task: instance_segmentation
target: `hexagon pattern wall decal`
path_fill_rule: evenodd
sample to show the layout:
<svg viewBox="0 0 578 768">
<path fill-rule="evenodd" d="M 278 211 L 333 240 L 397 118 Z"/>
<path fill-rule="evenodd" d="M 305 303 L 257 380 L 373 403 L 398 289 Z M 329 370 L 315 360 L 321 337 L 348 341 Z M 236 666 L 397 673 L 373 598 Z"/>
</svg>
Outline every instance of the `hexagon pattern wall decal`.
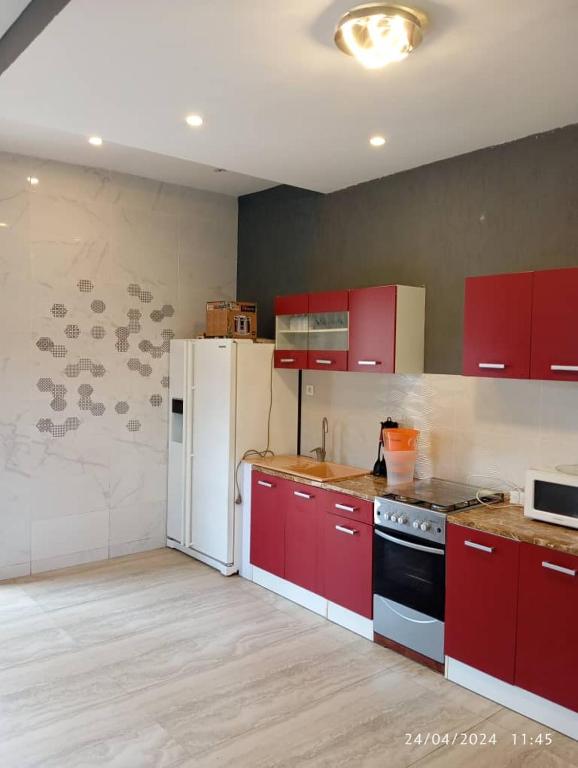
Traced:
<svg viewBox="0 0 578 768">
<path fill-rule="evenodd" d="M 81 372 L 89 372 L 94 378 L 100 378 L 104 376 L 106 372 L 105 367 L 100 363 L 95 363 L 91 360 L 86 358 L 80 358 L 78 363 L 67 365 L 64 370 L 64 375 L 70 378 L 77 378 Z"/>
<path fill-rule="evenodd" d="M 146 377 L 150 376 L 152 373 L 152 367 L 147 363 L 143 364 L 136 358 L 131 358 L 127 363 L 127 367 L 132 371 L 139 372 L 141 376 Z"/>
<path fill-rule="evenodd" d="M 127 324 L 114 329 L 116 339 L 115 347 L 118 352 L 124 353 L 130 351 L 129 337 L 141 333 L 142 311 L 133 307 L 127 311 Z M 103 378 L 107 372 L 105 366 L 88 358 L 79 358 L 77 362 L 66 364 L 63 373 L 67 378 L 77 378 L 86 372 L 94 378 Z M 68 405 L 65 397 L 67 390 L 63 384 L 56 384 L 50 377 L 43 377 L 37 380 L 37 390 L 53 395 L 49 406 L 55 411 L 64 411 Z M 54 437 L 62 437 L 69 431 L 78 429 L 82 422 L 78 417 L 69 417 L 59 425 L 49 418 L 40 419 L 37 423 L 38 430 Z M 83 382 L 77 388 L 79 397 L 78 406 L 81 411 L 87 411 L 96 416 L 102 416 L 106 410 L 104 403 L 95 401 L 93 385 Z M 149 339 L 142 339 L 138 345 L 141 352 L 148 354 L 152 359 L 159 359 L 169 352 L 170 342 L 176 335 L 171 329 L 162 329 L 161 334 L 162 342 L 157 346 Z M 37 338 L 36 345 L 40 352 L 49 352 L 54 358 L 64 358 L 69 354 L 66 346 L 57 343 L 47 335 Z M 153 374 L 153 366 L 132 356 L 126 363 L 129 370 L 137 373 L 144 378 Z M 171 304 L 164 304 L 158 309 L 153 309 L 148 315 L 154 323 L 159 323 L 175 315 L 175 309 Z M 154 298 L 151 292 L 132 282 L 127 289 L 129 295 L 146 304 L 150 304 Z M 73 322 L 69 322 L 60 332 L 69 340 L 78 339 L 81 334 L 81 326 Z M 68 316 L 69 310 L 64 304 L 56 302 L 51 306 L 50 313 L 54 318 L 61 319 Z M 89 332 L 93 340 L 102 340 L 107 336 L 105 325 L 91 325 Z M 91 293 L 95 287 L 91 280 L 83 278 L 76 283 L 79 292 L 86 294 Z M 106 309 L 105 301 L 97 298 L 90 301 L 90 310 L 96 314 L 103 314 Z M 131 410 L 127 400 L 117 401 L 114 407 L 116 414 L 125 415 Z M 127 431 L 135 432 L 141 430 L 141 422 L 137 419 L 129 419 L 126 424 Z M 163 402 L 162 394 L 155 393 L 149 396 L 149 402 L 152 407 L 159 408 Z M 163 376 L 160 380 L 161 388 L 169 388 L 169 376 Z"/>
<path fill-rule="evenodd" d="M 54 358 L 64 358 L 67 354 L 67 348 L 62 345 L 55 344 L 53 340 L 48 337 L 40 337 L 36 343 L 38 349 L 43 352 L 50 352 Z"/>
<path fill-rule="evenodd" d="M 49 433 L 54 437 L 64 437 L 67 432 L 77 430 L 81 423 L 79 417 L 68 417 L 63 424 L 56 424 L 49 418 L 44 418 L 39 420 L 36 425 L 37 429 L 41 432 Z"/>
<path fill-rule="evenodd" d="M 68 311 L 64 304 L 56 303 L 52 305 L 51 311 L 52 315 L 56 318 L 64 318 Z"/>
<path fill-rule="evenodd" d="M 94 416 L 102 416 L 106 410 L 103 403 L 95 402 L 92 400 L 93 388 L 90 384 L 83 384 L 78 387 L 78 393 L 80 396 L 78 403 L 79 409 L 89 411 Z"/>
<path fill-rule="evenodd" d="M 164 304 L 160 310 L 158 309 L 153 310 L 150 314 L 150 318 L 155 322 L 160 322 L 166 318 L 174 316 L 174 309 L 172 305 Z"/>
<path fill-rule="evenodd" d="M 134 297 L 138 297 L 142 303 L 150 303 L 153 299 L 153 295 L 148 291 L 140 289 L 142 288 L 137 284 L 130 284 L 127 290 L 129 294 Z"/>
<path fill-rule="evenodd" d="M 55 384 L 52 379 L 44 377 L 39 379 L 37 382 L 37 387 L 40 392 L 50 392 L 54 396 L 49 406 L 56 411 L 61 411 L 65 409 L 67 405 L 65 398 L 67 391 L 66 387 L 61 384 Z"/>
<path fill-rule="evenodd" d="M 92 301 L 90 306 L 92 311 L 99 314 L 104 312 L 106 308 L 106 307 L 105 303 L 101 300 L 100 299 L 96 299 Z"/>
<path fill-rule="evenodd" d="M 103 326 L 96 325 L 91 328 L 91 335 L 93 339 L 97 340 L 101 340 L 106 337 L 106 332 Z"/>
<path fill-rule="evenodd" d="M 80 333 L 80 329 L 78 325 L 74 324 L 70 324 L 66 326 L 64 332 L 68 339 L 75 339 L 79 337 Z"/>
</svg>

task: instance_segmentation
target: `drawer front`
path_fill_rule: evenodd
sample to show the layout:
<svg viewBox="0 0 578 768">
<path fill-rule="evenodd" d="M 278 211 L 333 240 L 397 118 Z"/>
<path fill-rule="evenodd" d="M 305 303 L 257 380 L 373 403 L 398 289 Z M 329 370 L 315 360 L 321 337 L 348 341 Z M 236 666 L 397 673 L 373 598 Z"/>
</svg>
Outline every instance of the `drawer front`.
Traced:
<svg viewBox="0 0 578 768">
<path fill-rule="evenodd" d="M 373 525 L 373 503 L 348 494 L 343 494 L 331 491 L 323 491 L 320 495 L 322 511 L 338 515 L 367 524 Z"/>
<path fill-rule="evenodd" d="M 275 350 L 274 354 L 275 368 L 302 369 L 307 368 L 307 350 Z"/>
<path fill-rule="evenodd" d="M 347 371 L 347 361 L 348 353 L 345 351 L 321 351 L 309 350 L 307 368 L 317 370 L 328 370 Z"/>
<path fill-rule="evenodd" d="M 521 547 L 519 589 L 518 629 L 515 682 L 518 686 L 572 710 L 578 712 L 578 682 L 576 672 L 576 652 L 578 648 L 578 557 L 537 546 L 523 543 Z"/>
</svg>

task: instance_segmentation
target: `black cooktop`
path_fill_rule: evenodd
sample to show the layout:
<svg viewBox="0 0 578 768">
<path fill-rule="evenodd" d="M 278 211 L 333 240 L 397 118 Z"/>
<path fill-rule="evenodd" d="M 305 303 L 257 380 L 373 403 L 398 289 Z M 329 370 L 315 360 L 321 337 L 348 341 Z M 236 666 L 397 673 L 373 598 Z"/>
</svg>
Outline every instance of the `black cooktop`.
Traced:
<svg viewBox="0 0 578 768">
<path fill-rule="evenodd" d="M 441 513 L 446 514 L 450 512 L 478 505 L 483 501 L 487 503 L 499 502 L 504 500 L 504 494 L 496 492 L 489 495 L 478 495 L 478 487 L 436 478 L 431 478 L 422 480 L 416 480 L 410 483 L 393 487 L 390 492 L 384 494 L 382 498 L 397 501 Z"/>
</svg>

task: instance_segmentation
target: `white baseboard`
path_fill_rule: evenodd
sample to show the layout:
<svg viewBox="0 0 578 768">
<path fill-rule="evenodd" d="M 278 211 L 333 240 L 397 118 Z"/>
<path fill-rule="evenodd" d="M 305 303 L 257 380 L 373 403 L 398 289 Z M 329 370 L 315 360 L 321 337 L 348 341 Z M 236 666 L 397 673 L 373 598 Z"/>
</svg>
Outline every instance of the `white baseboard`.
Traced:
<svg viewBox="0 0 578 768">
<path fill-rule="evenodd" d="M 334 603 L 327 601 L 327 618 L 331 621 L 340 625 L 372 641 L 373 641 L 373 621 Z"/>
<path fill-rule="evenodd" d="M 534 720 L 558 731 L 578 741 L 578 714 L 570 710 L 536 695 L 486 674 L 450 657 L 446 657 L 446 675 L 447 679 Z"/>
<path fill-rule="evenodd" d="M 166 539 L 166 546 L 177 550 L 216 569 L 222 574 L 226 576 L 230 576 L 235 574 L 238 572 L 238 568 L 234 566 L 228 566 L 215 559 L 205 555 L 197 551 L 187 547 L 171 539 Z"/>
<path fill-rule="evenodd" d="M 326 599 L 275 575 L 253 566 L 253 581 L 259 585 L 264 587 L 304 607 L 313 612 L 325 617 L 327 616 L 327 601 Z"/>
<path fill-rule="evenodd" d="M 31 572 L 30 561 L 25 563 L 12 565 L 7 565 L 0 567 L 0 581 L 23 577 L 29 576 Z"/>
</svg>

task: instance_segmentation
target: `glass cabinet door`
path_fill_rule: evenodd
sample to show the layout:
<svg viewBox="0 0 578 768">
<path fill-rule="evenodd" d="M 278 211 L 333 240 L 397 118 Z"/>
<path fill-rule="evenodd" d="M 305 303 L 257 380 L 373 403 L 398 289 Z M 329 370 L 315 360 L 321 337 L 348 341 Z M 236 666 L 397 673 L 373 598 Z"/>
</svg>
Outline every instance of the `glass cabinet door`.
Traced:
<svg viewBox="0 0 578 768">
<path fill-rule="evenodd" d="M 294 315 L 276 315 L 276 334 L 275 336 L 276 348 L 282 350 L 307 350 L 308 346 L 308 341 L 309 323 L 307 314 L 298 314 Z"/>
<path fill-rule="evenodd" d="M 313 313 L 309 315 L 309 347 L 314 350 L 321 351 L 325 350 L 334 351 L 347 351 L 348 347 L 348 322 L 349 314 L 346 310 L 337 312 L 323 312 Z"/>
</svg>

